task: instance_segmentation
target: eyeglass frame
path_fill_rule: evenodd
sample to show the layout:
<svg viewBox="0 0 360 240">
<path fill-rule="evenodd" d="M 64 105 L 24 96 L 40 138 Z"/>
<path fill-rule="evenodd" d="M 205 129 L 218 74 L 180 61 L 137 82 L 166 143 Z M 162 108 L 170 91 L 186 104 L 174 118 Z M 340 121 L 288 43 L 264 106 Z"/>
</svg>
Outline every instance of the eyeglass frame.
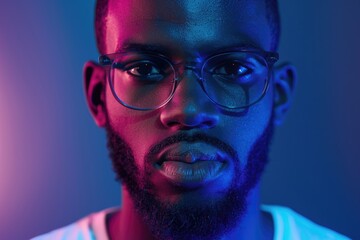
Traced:
<svg viewBox="0 0 360 240">
<path fill-rule="evenodd" d="M 272 51 L 267 51 L 260 49 L 255 49 L 242 48 L 232 51 L 227 51 L 214 54 L 208 56 L 202 61 L 198 64 L 199 63 L 191 64 L 184 64 L 184 70 L 192 70 L 196 76 L 199 83 L 202 89 L 211 102 L 220 107 L 230 110 L 245 109 L 250 107 L 261 101 L 266 94 L 268 90 L 271 74 L 271 70 L 273 66 L 279 59 L 279 53 Z M 261 95 L 259 99 L 250 104 L 244 106 L 238 107 L 230 107 L 218 103 L 210 97 L 206 90 L 204 86 L 204 80 L 202 76 L 203 69 L 206 63 L 211 59 L 217 56 L 232 53 L 248 53 L 255 54 L 263 58 L 267 64 L 268 72 L 268 76 L 266 80 L 264 88 Z M 120 99 L 115 91 L 113 83 L 111 77 L 111 68 L 108 74 L 109 74 L 108 79 L 112 93 L 116 100 L 122 105 L 130 109 L 141 111 L 147 111 L 160 109 L 170 102 L 174 95 L 177 87 L 182 77 L 178 70 L 175 66 L 183 64 L 184 62 L 174 63 L 166 56 L 162 54 L 157 52 L 145 51 L 120 51 L 115 53 L 99 55 L 98 62 L 101 66 L 107 66 L 111 67 L 116 59 L 117 58 L 113 56 L 124 54 L 135 53 L 152 55 L 161 58 L 168 63 L 171 67 L 174 73 L 174 82 L 173 87 L 169 96 L 163 103 L 158 106 L 154 108 L 141 108 L 132 106 L 127 104 Z M 198 68 L 196 65 L 202 66 Z M 199 76 L 199 72 L 201 73 Z"/>
</svg>

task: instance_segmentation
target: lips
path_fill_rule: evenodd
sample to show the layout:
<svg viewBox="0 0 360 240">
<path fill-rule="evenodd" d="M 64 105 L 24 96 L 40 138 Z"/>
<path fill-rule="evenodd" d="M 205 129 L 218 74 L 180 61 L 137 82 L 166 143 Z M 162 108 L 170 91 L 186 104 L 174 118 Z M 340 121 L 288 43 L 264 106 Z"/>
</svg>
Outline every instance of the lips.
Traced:
<svg viewBox="0 0 360 240">
<path fill-rule="evenodd" d="M 227 155 L 220 151 L 216 148 L 205 143 L 177 143 L 179 144 L 174 144 L 167 147 L 158 154 L 155 166 L 163 177 L 175 185 L 192 188 L 194 187 L 198 187 L 216 179 L 223 173 L 228 159 Z"/>
</svg>

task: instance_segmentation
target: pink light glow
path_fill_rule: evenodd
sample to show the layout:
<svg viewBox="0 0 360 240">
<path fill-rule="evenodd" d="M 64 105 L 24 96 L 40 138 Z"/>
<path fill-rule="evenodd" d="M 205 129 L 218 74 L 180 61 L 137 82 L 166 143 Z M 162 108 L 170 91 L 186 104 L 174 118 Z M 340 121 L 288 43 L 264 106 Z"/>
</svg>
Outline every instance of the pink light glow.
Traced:
<svg viewBox="0 0 360 240">
<path fill-rule="evenodd" d="M 14 159 L 12 152 L 13 148 L 14 138 L 12 126 L 10 123 L 12 122 L 15 111 L 10 109 L 11 95 L 11 90 L 8 83 L 10 79 L 9 78 L 10 75 L 5 71 L 8 70 L 6 62 L 4 58 L 5 55 L 0 55 L 0 65 L 3 68 L 0 68 L 0 85 L 2 86 L 0 89 L 0 197 L 0 211 L 2 215 L 9 213 L 9 204 L 10 200 L 9 193 L 11 189 L 11 163 Z M 0 44 L 0 47 L 3 48 L 4 44 Z M 0 220 L 4 220 L 7 218 L 3 217 Z M 1 50 L 0 52 L 5 52 Z M 5 226 L 1 224 L 0 225 Z"/>
</svg>

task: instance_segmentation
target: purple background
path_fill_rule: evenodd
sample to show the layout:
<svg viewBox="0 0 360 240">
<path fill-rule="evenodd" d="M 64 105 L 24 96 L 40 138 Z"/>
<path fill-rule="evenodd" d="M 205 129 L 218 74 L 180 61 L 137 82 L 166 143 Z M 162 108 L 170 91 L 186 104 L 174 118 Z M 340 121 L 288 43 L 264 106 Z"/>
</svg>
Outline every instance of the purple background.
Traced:
<svg viewBox="0 0 360 240">
<path fill-rule="evenodd" d="M 82 86 L 82 66 L 87 59 L 97 59 L 93 28 L 93 1 L 82 1 L 14 0 L 16 1 L 0 1 L 0 239 L 26 239 L 72 222 L 91 212 L 115 205 L 120 202 L 119 185 L 115 182 L 107 155 L 104 132 L 95 126 L 86 107 Z M 289 206 L 315 221 L 345 234 L 355 239 L 360 239 L 358 224 L 360 220 L 360 145 L 357 139 L 360 135 L 360 72 L 360 29 L 358 25 L 360 21 L 360 2 L 356 0 L 291 1 L 280 0 L 283 28 L 280 52 L 281 60 L 290 60 L 297 66 L 299 78 L 294 105 L 285 124 L 277 131 L 271 153 L 271 162 L 263 179 L 263 198 L 265 203 L 281 204 Z"/>
</svg>

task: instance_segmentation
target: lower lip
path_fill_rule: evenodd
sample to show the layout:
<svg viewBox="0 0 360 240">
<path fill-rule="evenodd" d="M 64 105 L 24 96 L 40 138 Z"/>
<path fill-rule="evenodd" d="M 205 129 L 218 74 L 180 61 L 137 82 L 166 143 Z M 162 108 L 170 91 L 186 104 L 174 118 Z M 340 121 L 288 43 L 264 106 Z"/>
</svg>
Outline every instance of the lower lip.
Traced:
<svg viewBox="0 0 360 240">
<path fill-rule="evenodd" d="M 159 170 L 162 175 L 177 185 L 188 187 L 197 187 L 210 181 L 214 180 L 220 176 L 224 167 L 225 163 L 220 161 L 216 161 L 212 160 L 213 161 L 197 161 L 193 163 L 188 163 L 177 161 L 165 161 L 159 166 Z"/>
</svg>

